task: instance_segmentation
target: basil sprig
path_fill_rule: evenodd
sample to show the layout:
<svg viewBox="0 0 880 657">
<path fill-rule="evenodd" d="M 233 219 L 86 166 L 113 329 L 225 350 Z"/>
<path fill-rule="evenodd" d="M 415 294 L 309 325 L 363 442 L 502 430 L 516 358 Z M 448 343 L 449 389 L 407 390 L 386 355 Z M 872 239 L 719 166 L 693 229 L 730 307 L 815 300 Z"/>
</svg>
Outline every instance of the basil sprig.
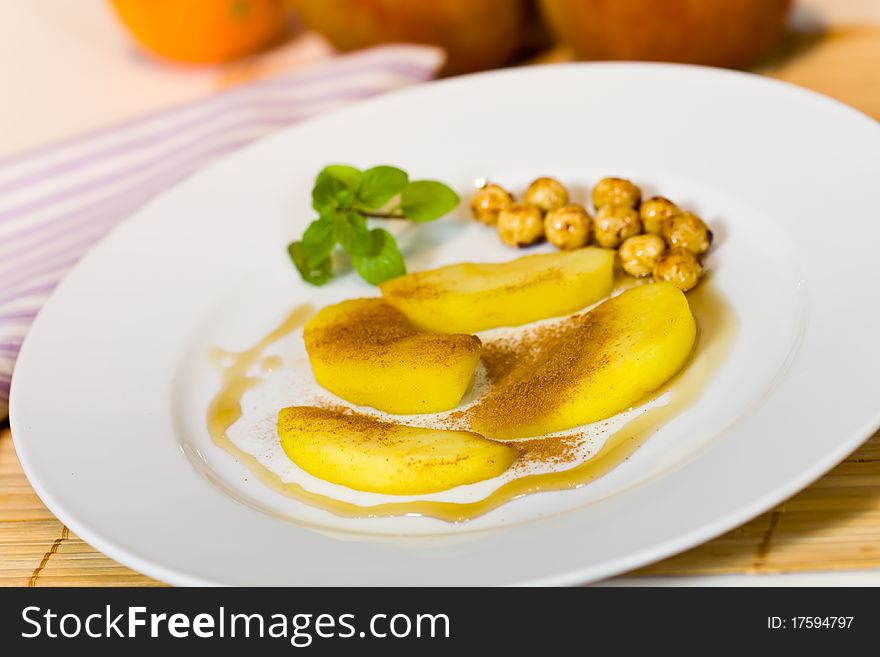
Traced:
<svg viewBox="0 0 880 657">
<path fill-rule="evenodd" d="M 324 168 L 317 177 L 312 192 L 312 207 L 319 215 L 305 230 L 301 238 L 288 246 L 289 255 L 304 280 L 319 287 L 333 278 L 332 255 L 337 245 L 349 254 L 354 268 L 368 282 L 374 285 L 406 273 L 405 263 L 393 235 L 383 228 L 369 228 L 367 219 L 405 219 L 418 222 L 433 221 L 447 214 L 459 204 L 459 197 L 450 187 L 437 181 L 425 180 L 410 181 L 408 174 L 399 168 L 383 165 L 362 170 L 346 165 L 331 165 Z"/>
</svg>

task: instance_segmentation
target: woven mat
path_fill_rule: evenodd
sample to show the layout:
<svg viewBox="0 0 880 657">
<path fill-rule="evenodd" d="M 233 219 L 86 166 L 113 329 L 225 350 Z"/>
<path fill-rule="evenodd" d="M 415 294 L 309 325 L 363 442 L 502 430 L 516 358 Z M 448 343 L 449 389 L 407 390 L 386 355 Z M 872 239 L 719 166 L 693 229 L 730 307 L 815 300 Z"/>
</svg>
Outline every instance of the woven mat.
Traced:
<svg viewBox="0 0 880 657">
<path fill-rule="evenodd" d="M 92 548 L 68 530 L 42 503 L 27 481 L 16 456 L 8 428 L 0 431 L 0 586 L 134 586 L 138 585 L 155 586 L 159 583 L 118 564 Z"/>
</svg>

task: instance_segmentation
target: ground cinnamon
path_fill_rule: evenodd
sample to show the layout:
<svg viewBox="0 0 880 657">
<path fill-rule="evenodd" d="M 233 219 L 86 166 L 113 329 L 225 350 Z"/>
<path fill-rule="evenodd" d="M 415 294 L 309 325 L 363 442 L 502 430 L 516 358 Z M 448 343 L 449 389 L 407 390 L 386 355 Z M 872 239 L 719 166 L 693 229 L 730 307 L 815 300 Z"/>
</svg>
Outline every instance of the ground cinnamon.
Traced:
<svg viewBox="0 0 880 657">
<path fill-rule="evenodd" d="M 310 430 L 315 422 L 331 419 L 338 423 L 339 427 L 383 443 L 394 435 L 392 431 L 393 427 L 407 423 L 381 418 L 360 413 L 349 407 L 335 403 L 325 402 L 319 406 L 309 407 L 299 407 L 296 414 L 283 417 L 285 431 L 304 432 Z M 574 434 L 504 442 L 517 450 L 519 455 L 514 467 L 518 470 L 524 470 L 532 466 L 540 464 L 560 465 L 580 460 L 580 448 L 587 439 L 583 434 Z M 467 430 L 451 428 L 447 430 Z"/>
<path fill-rule="evenodd" d="M 608 344 L 621 336 L 608 328 L 615 326 L 613 315 L 616 311 L 615 304 L 605 303 L 589 312 L 527 330 L 517 335 L 489 341 L 484 345 L 482 357 L 491 385 L 491 389 L 466 412 L 469 422 L 488 435 L 503 434 L 506 428 L 533 422 L 550 415 L 572 400 L 575 393 L 571 386 L 572 372 L 578 372 L 578 379 L 585 380 L 608 364 L 609 356 Z"/>
<path fill-rule="evenodd" d="M 480 348 L 480 339 L 475 335 L 430 333 L 417 328 L 403 313 L 380 298 L 350 300 L 324 310 L 316 317 L 317 321 L 306 326 L 303 337 L 309 354 L 320 354 L 324 358 L 343 361 L 370 359 L 371 367 L 382 367 L 384 356 L 399 348 L 400 343 L 409 338 L 418 339 L 418 350 L 410 354 L 420 367 L 445 366 L 458 360 L 462 353 L 472 353 Z M 329 317 L 321 314 L 333 311 Z"/>
<path fill-rule="evenodd" d="M 569 435 L 548 437 L 513 441 L 509 443 L 519 451 L 520 455 L 514 466 L 517 470 L 527 469 L 530 465 L 548 464 L 556 466 L 572 463 L 581 460 L 580 449 L 587 438 L 581 434 L 571 434 Z"/>
</svg>

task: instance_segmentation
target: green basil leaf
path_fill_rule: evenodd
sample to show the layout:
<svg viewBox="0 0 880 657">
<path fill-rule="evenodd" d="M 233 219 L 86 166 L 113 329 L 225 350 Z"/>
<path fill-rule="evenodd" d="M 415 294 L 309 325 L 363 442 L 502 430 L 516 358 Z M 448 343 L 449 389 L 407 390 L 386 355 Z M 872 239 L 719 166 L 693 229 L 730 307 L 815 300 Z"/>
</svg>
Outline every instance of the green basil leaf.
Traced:
<svg viewBox="0 0 880 657">
<path fill-rule="evenodd" d="M 367 282 L 376 285 L 386 280 L 405 274 L 406 270 L 404 260 L 392 235 L 386 230 L 378 228 L 371 231 L 372 245 L 368 253 L 361 255 L 352 255 L 352 265 Z"/>
<path fill-rule="evenodd" d="M 354 197 L 354 192 L 361 175 L 361 171 L 346 165 L 331 165 L 323 169 L 317 177 L 312 193 L 312 206 L 320 214 L 339 209 L 343 209 L 349 206 Z"/>
<path fill-rule="evenodd" d="M 326 166 L 322 171 L 343 182 L 348 189 L 353 190 L 357 188 L 362 172 L 358 169 L 348 165 L 337 165 Z"/>
<path fill-rule="evenodd" d="M 365 170 L 361 176 L 355 193 L 358 204 L 368 210 L 377 210 L 383 207 L 394 197 L 400 194 L 408 182 L 408 174 L 399 168 L 382 165 Z"/>
<path fill-rule="evenodd" d="M 334 211 L 340 207 L 340 205 L 337 195 L 348 190 L 344 182 L 323 170 L 317 177 L 312 193 L 312 207 L 320 214 Z"/>
<path fill-rule="evenodd" d="M 405 218 L 415 221 L 431 221 L 439 218 L 450 212 L 458 205 L 460 200 L 457 194 L 450 188 L 444 184 L 436 181 L 422 180 L 411 182 L 401 191 L 401 209 Z"/>
<path fill-rule="evenodd" d="M 336 232 L 336 219 L 334 214 L 328 214 L 311 222 L 303 234 L 301 242 L 307 265 L 313 267 L 327 258 L 338 240 Z"/>
<path fill-rule="evenodd" d="M 357 212 L 349 211 L 336 216 L 334 239 L 339 242 L 346 251 L 352 255 L 363 255 L 369 253 L 372 248 L 373 240 L 364 217 Z"/>
<path fill-rule="evenodd" d="M 288 247 L 288 252 L 303 279 L 307 282 L 313 285 L 320 286 L 324 284 L 333 277 L 332 270 L 332 261 L 329 256 L 324 259 L 313 266 L 308 264 L 307 257 L 301 242 L 292 242 Z"/>
</svg>

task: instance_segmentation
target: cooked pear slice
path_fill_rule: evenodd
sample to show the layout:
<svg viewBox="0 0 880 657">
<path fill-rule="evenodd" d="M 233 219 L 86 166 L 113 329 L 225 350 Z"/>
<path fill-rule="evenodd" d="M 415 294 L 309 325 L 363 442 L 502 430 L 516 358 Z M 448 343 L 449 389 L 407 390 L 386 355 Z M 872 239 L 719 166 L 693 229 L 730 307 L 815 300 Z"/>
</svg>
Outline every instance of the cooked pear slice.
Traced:
<svg viewBox="0 0 880 657">
<path fill-rule="evenodd" d="M 283 450 L 292 461 L 311 475 L 330 482 L 363 491 L 395 495 L 415 495 L 431 493 L 492 478 L 504 472 L 517 457 L 517 451 L 508 445 L 488 440 L 472 432 L 425 429 L 384 422 L 368 417 L 312 407 L 290 407 L 280 410 L 278 417 L 278 432 Z"/>
<path fill-rule="evenodd" d="M 484 359 L 493 387 L 471 410 L 471 429 L 494 438 L 518 438 L 546 434 L 602 420 L 628 408 L 662 385 L 681 369 L 689 357 L 696 337 L 696 325 L 684 294 L 668 282 L 638 286 L 606 301 L 590 311 L 562 321 L 559 325 L 531 332 L 515 343 L 487 344 L 484 351 Z"/>
<path fill-rule="evenodd" d="M 460 402 L 472 379 L 481 351 L 481 339 L 471 335 L 433 333 L 416 327 L 398 310 L 380 298 L 369 298 L 345 301 L 322 309 L 304 327 L 305 346 L 317 381 L 328 390 L 353 404 L 370 406 L 393 414 L 410 414 L 431 413 L 452 409 Z"/>
<path fill-rule="evenodd" d="M 542 319 L 570 314 L 600 300 L 612 291 L 614 251 L 592 247 L 569 252 L 529 255 L 505 263 L 495 264 L 462 263 L 402 276 L 382 283 L 380 289 L 385 299 L 404 313 L 419 327 L 430 330 L 454 333 L 471 333 L 499 326 L 516 326 Z"/>
</svg>

